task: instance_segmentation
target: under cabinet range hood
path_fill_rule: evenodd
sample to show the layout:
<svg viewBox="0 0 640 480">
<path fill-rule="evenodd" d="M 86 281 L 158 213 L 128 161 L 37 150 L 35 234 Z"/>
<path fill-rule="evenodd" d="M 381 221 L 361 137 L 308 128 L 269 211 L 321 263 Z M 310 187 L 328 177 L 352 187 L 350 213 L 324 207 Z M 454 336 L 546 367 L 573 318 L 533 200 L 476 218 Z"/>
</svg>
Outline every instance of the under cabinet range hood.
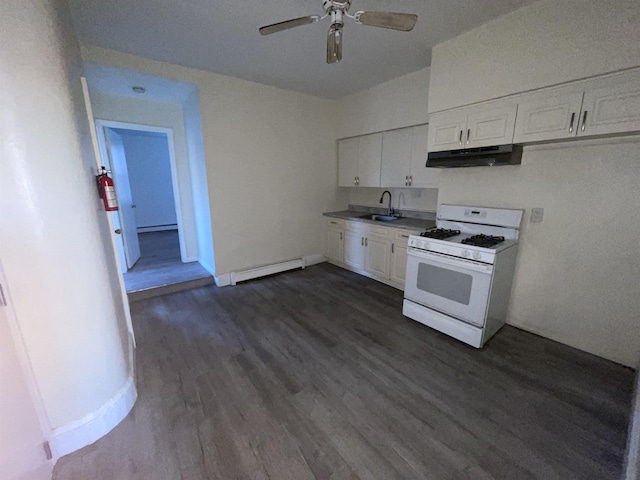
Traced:
<svg viewBox="0 0 640 480">
<path fill-rule="evenodd" d="M 504 145 L 433 152 L 428 153 L 428 157 L 426 167 L 439 168 L 456 168 L 461 167 L 484 166 L 515 165 L 521 164 L 522 152 L 522 146 L 510 144 Z"/>
</svg>

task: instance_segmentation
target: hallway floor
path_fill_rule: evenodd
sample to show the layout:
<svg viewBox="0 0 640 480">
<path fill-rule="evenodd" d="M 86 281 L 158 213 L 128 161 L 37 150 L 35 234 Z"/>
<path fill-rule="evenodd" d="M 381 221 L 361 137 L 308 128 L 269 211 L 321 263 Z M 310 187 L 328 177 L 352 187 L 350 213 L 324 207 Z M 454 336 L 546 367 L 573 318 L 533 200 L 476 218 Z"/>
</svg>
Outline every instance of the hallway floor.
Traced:
<svg viewBox="0 0 640 480">
<path fill-rule="evenodd" d="M 178 230 L 168 230 L 164 231 L 143 233 L 138 234 L 141 256 L 132 269 L 123 275 L 127 293 L 158 287 L 211 277 L 210 273 L 197 262 L 182 263 L 181 259 Z"/>
<path fill-rule="evenodd" d="M 631 369 L 506 325 L 482 350 L 475 349 L 402 316 L 402 291 L 325 263 L 224 288 L 209 286 L 132 303 L 132 315 L 138 346 L 136 353 L 138 400 L 129 416 L 109 434 L 92 445 L 60 459 L 55 469 L 54 480 L 231 480 L 362 480 L 366 479 L 495 480 L 525 480 L 620 479 L 634 377 Z"/>
</svg>

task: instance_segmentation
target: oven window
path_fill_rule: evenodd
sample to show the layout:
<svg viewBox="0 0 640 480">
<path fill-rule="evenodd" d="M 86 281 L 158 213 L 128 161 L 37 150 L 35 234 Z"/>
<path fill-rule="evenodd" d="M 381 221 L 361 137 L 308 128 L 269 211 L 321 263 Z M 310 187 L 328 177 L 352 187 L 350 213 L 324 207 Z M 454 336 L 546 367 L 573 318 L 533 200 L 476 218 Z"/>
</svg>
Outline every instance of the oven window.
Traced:
<svg viewBox="0 0 640 480">
<path fill-rule="evenodd" d="M 445 298 L 464 305 L 469 305 L 473 278 L 471 275 L 432 265 L 423 263 L 419 263 L 418 267 L 417 284 L 417 288 L 436 296 Z"/>
</svg>

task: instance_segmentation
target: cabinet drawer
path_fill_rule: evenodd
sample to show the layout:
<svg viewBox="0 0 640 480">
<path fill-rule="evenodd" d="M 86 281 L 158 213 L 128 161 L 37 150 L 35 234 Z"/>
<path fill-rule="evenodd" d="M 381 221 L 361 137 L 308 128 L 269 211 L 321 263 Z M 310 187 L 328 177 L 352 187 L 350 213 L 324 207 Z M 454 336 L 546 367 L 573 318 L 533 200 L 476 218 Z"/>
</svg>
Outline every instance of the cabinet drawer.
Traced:
<svg viewBox="0 0 640 480">
<path fill-rule="evenodd" d="M 380 227 L 373 225 L 368 225 L 369 229 L 368 230 L 368 236 L 374 238 L 383 239 L 392 238 L 393 231 L 394 229 L 387 227 L 380 226 Z"/>
<path fill-rule="evenodd" d="M 349 231 L 360 232 L 364 232 L 367 228 L 367 224 L 363 222 L 351 221 L 345 221 L 345 229 Z"/>
<path fill-rule="evenodd" d="M 328 228 L 339 229 L 343 229 L 344 227 L 345 222 L 343 219 L 333 218 L 330 218 L 326 219 L 326 225 Z"/>
<path fill-rule="evenodd" d="M 396 229 L 394 233 L 395 233 L 393 238 L 396 243 L 399 244 L 407 244 L 409 235 L 417 235 L 418 233 L 419 232 L 408 230 L 398 230 Z"/>
</svg>

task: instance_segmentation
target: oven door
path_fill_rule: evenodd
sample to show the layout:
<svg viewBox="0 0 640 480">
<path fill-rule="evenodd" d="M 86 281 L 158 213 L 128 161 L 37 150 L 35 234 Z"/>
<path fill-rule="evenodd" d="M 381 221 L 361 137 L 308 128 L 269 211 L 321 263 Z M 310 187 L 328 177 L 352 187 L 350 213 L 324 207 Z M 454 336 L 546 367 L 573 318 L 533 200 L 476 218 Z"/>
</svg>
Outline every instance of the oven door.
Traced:
<svg viewBox="0 0 640 480">
<path fill-rule="evenodd" d="M 405 292 L 405 298 L 412 301 L 480 327 L 484 325 L 490 294 L 493 266 L 464 259 L 417 249 L 409 247 L 407 255 L 407 262 Z"/>
</svg>

